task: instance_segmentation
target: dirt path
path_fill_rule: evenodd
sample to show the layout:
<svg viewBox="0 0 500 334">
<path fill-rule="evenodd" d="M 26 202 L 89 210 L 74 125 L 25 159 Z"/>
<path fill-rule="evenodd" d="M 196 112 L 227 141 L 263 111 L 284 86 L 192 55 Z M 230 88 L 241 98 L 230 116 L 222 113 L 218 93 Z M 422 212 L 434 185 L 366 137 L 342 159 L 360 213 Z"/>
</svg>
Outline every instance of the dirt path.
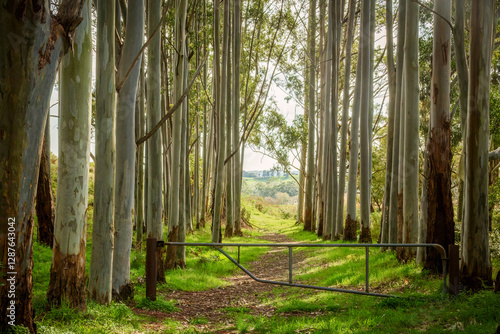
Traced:
<svg viewBox="0 0 500 334">
<path fill-rule="evenodd" d="M 234 323 L 234 316 L 227 312 L 226 308 L 235 308 L 244 309 L 247 314 L 264 316 L 268 317 L 274 315 L 275 309 L 271 306 L 261 302 L 261 298 L 269 294 L 276 285 L 259 283 L 240 271 L 236 275 L 225 279 L 230 285 L 201 292 L 171 291 L 166 293 L 166 298 L 177 300 L 179 312 L 167 313 L 136 310 L 137 313 L 147 314 L 158 319 L 159 323 L 151 325 L 151 329 L 161 329 L 157 327 L 166 317 L 179 321 L 187 326 L 191 325 L 196 326 L 198 330 L 220 333 L 233 333 Z M 256 277 L 269 280 L 288 281 L 288 255 L 283 248 L 274 248 L 256 261 L 252 262 L 246 266 Z M 276 243 L 291 242 L 285 235 L 269 234 L 258 238 Z M 304 254 L 300 251 L 294 253 L 292 270 L 296 270 L 304 259 Z"/>
</svg>

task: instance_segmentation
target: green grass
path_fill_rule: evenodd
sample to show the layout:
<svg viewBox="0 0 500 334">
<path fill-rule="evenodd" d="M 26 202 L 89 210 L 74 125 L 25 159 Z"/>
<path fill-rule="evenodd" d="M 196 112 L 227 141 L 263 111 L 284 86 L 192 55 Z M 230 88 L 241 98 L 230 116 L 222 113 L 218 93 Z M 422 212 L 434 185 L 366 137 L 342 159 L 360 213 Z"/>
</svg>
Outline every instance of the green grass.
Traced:
<svg viewBox="0 0 500 334">
<path fill-rule="evenodd" d="M 149 299 L 144 296 L 139 297 L 141 298 L 136 298 L 136 307 L 141 309 L 148 310 L 165 312 L 166 313 L 178 311 L 178 308 L 174 305 L 176 305 L 176 300 L 167 300 L 160 298 L 154 301 Z"/>
<path fill-rule="evenodd" d="M 392 252 L 381 253 L 379 249 L 370 249 L 370 288 L 374 291 L 395 294 L 401 298 L 380 298 L 285 287 L 274 288 L 270 294 L 259 296 L 262 303 L 273 307 L 276 313 L 270 317 L 252 315 L 251 308 L 231 306 L 221 309 L 234 323 L 234 329 L 241 333 L 414 333 L 420 332 L 439 333 L 443 331 L 473 333 L 493 333 L 500 322 L 500 295 L 487 291 L 472 295 L 463 294 L 454 299 L 442 298 L 442 278 L 425 273 L 414 263 L 403 265 L 399 263 Z M 134 284 L 135 294 L 133 301 L 103 306 L 89 300 L 87 310 L 79 313 L 66 306 L 48 311 L 46 299 L 52 256 L 51 250 L 34 242 L 33 303 L 37 315 L 36 320 L 40 333 L 132 333 L 153 332 L 152 323 L 161 327 L 161 333 L 198 333 L 204 331 L 204 326 L 213 325 L 203 316 L 190 319 L 187 325 L 168 318 L 168 313 L 177 311 L 177 302 L 168 297 L 170 291 L 202 291 L 227 285 L 224 278 L 235 274 L 239 270 L 217 250 L 207 247 L 186 247 L 186 269 L 169 270 L 166 274 L 166 283 L 158 285 L 158 296 L 155 302 L 146 299 L 144 282 L 145 252 L 133 249 L 131 256 L 131 279 Z M 365 252 L 363 248 L 311 248 L 299 247 L 294 249 L 294 253 L 303 252 L 305 256 L 301 268 L 294 271 L 294 280 L 301 283 L 363 290 L 366 269 L 364 263 Z M 275 205 L 266 205 L 266 210 L 260 211 L 250 197 L 244 200 L 245 209 L 249 212 L 254 229 L 245 229 L 243 237 L 235 237 L 224 242 L 261 243 L 267 242 L 256 237 L 270 233 L 283 234 L 296 241 L 311 243 L 334 243 L 329 241 L 325 242 L 312 233 L 303 231 L 303 226 L 295 224 L 295 218 L 283 219 L 282 212 L 293 209 Z M 243 247 L 240 262 L 245 265 L 267 252 L 269 247 Z M 211 242 L 209 222 L 206 227 L 187 236 L 187 242 Z M 155 312 L 163 312 L 167 317 L 158 324 L 158 319 L 134 313 L 134 307 Z M 91 242 L 91 228 L 89 228 L 86 249 L 87 273 L 90 262 Z M 237 258 L 237 247 L 225 247 L 224 251 Z M 499 270 L 498 259 L 493 259 L 494 272 Z M 371 218 L 376 222 L 379 217 L 374 213 Z M 93 223 L 89 215 L 89 226 Z M 379 235 L 373 233 L 374 240 Z"/>
</svg>

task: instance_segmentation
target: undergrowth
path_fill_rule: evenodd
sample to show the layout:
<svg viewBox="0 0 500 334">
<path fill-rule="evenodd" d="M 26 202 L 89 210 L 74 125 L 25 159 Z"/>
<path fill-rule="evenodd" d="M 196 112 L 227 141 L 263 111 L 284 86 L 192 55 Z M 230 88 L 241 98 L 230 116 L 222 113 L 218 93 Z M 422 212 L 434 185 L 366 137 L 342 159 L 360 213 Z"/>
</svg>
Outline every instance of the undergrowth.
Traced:
<svg viewBox="0 0 500 334">
<path fill-rule="evenodd" d="M 272 307 L 276 311 L 270 316 L 256 315 L 251 306 L 221 307 L 220 311 L 227 319 L 215 325 L 202 315 L 183 323 L 169 318 L 169 313 L 182 310 L 182 306 L 168 296 L 170 291 L 203 291 L 228 285 L 224 278 L 235 274 L 239 270 L 217 250 L 209 247 L 186 247 L 186 269 L 175 269 L 166 272 L 166 282 L 157 286 L 157 299 L 154 303 L 145 297 L 145 250 L 133 249 L 131 257 L 131 278 L 135 291 L 134 298 L 124 303 L 114 302 L 105 307 L 88 299 L 87 310 L 79 313 L 65 305 L 49 310 L 46 300 L 52 256 L 51 250 L 34 242 L 33 301 L 39 333 L 194 333 L 207 332 L 206 328 L 236 331 L 242 333 L 415 333 L 419 332 L 440 333 L 444 331 L 472 333 L 494 333 L 500 320 L 500 295 L 487 290 L 473 295 L 463 293 L 455 298 L 443 298 L 441 277 L 428 274 L 414 263 L 400 265 L 392 252 L 382 252 L 378 249 L 370 249 L 370 291 L 394 295 L 398 298 L 384 298 L 284 287 L 274 288 L 270 294 L 259 296 L 261 303 Z M 365 248 L 314 248 L 296 247 L 292 252 L 304 254 L 300 268 L 294 269 L 294 281 L 298 283 L 311 284 L 363 291 L 365 284 Z M 283 234 L 296 242 L 338 244 L 343 242 L 324 241 L 312 233 L 303 231 L 303 227 L 296 224 L 293 210 L 286 206 L 263 205 L 262 210 L 255 202 L 244 200 L 245 215 L 250 219 L 250 226 L 243 231 L 244 236 L 231 238 L 230 242 L 254 243 L 266 241 L 255 237 L 270 233 Z M 254 261 L 271 248 L 265 247 L 242 247 L 239 261 L 245 265 Z M 211 242 L 210 222 L 204 229 L 188 234 L 187 242 Z M 87 238 L 87 271 L 90 261 L 91 239 L 90 231 Z M 237 258 L 237 247 L 224 247 L 224 251 Z M 160 312 L 164 317 L 160 320 L 151 316 L 149 312 Z M 372 235 L 375 242 L 377 227 L 375 223 Z M 498 270 L 498 261 L 493 260 L 494 270 Z M 377 221 L 377 215 L 372 214 L 373 221 Z"/>
</svg>

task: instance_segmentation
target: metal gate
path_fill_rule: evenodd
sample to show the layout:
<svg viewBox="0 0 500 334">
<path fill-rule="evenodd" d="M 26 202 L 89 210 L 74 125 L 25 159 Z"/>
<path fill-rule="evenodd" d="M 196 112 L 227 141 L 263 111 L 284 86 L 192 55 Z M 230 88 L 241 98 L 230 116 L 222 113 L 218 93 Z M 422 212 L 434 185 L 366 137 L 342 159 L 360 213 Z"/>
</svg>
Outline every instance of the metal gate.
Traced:
<svg viewBox="0 0 500 334">
<path fill-rule="evenodd" d="M 428 243 L 416 244 L 320 244 L 295 243 L 269 243 L 265 244 L 259 243 L 201 243 L 171 242 L 157 241 L 156 238 L 147 238 L 147 244 L 146 267 L 146 296 L 152 300 L 156 300 L 156 248 L 167 245 L 213 247 L 216 249 L 250 277 L 258 282 L 277 285 L 329 291 L 383 297 L 398 297 L 393 295 L 370 292 L 369 281 L 370 270 L 369 269 L 369 249 L 374 248 L 403 247 L 407 248 L 424 247 L 432 247 L 436 249 L 441 256 L 443 268 L 443 292 L 445 295 L 448 291 L 447 280 L 447 274 L 449 265 L 445 250 L 441 245 Z M 365 248 L 365 291 L 352 290 L 312 285 L 293 283 L 293 273 L 292 268 L 294 247 L 339 248 Z M 288 248 L 289 271 L 288 282 L 268 280 L 259 278 L 254 275 L 246 268 L 239 263 L 240 251 L 240 247 L 277 247 Z M 238 259 L 236 260 L 221 248 L 224 247 L 238 247 Z M 450 254 L 458 254 L 458 246 L 450 245 Z M 451 266 L 458 268 L 458 256 L 449 256 L 457 261 Z M 450 279 L 450 285 L 456 284 L 456 279 Z"/>
</svg>

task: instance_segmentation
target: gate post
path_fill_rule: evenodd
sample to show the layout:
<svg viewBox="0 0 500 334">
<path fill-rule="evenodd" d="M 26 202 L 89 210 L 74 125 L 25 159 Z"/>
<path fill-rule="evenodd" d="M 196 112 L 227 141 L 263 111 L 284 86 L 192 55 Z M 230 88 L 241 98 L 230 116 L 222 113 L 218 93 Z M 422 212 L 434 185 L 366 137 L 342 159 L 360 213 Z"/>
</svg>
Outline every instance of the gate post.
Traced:
<svg viewBox="0 0 500 334">
<path fill-rule="evenodd" d="M 459 246 L 450 244 L 448 249 L 449 267 L 449 294 L 454 295 L 458 295 L 459 291 Z"/>
<path fill-rule="evenodd" d="M 146 296 L 149 300 L 154 301 L 156 300 L 156 290 L 157 272 L 156 253 L 157 243 L 157 239 L 152 237 L 147 238 L 146 263 Z"/>
</svg>

